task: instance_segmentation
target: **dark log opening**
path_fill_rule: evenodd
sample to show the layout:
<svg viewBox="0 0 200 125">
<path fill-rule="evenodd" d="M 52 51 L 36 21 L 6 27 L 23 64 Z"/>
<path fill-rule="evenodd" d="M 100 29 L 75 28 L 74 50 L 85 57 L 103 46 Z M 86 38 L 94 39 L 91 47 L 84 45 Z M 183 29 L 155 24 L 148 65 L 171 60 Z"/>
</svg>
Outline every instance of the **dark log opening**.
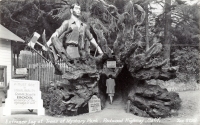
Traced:
<svg viewBox="0 0 200 125">
<path fill-rule="evenodd" d="M 130 72 L 128 70 L 126 66 L 127 65 L 125 65 L 122 70 L 119 74 L 116 79 L 116 93 L 120 93 L 123 95 L 121 95 L 124 102 L 126 102 L 128 98 L 128 95 L 132 88 L 132 87 L 137 85 L 138 81 L 132 77 Z"/>
<path fill-rule="evenodd" d="M 99 96 L 101 100 L 102 106 L 102 108 L 105 108 L 105 103 L 107 98 L 106 89 L 106 82 L 107 76 L 104 74 L 103 73 L 100 77 L 99 84 L 98 82 L 99 94 L 101 96 Z"/>
<path fill-rule="evenodd" d="M 122 101 L 126 104 L 128 97 L 129 92 L 134 88 L 136 89 L 136 88 L 138 81 L 138 80 L 133 78 L 127 68 L 126 65 L 125 65 L 119 74 L 115 79 L 116 84 L 115 89 L 115 94 L 113 102 L 118 98 L 122 98 Z M 99 91 L 99 92 L 101 96 L 100 97 L 103 102 L 102 103 L 104 109 L 105 106 L 105 102 L 109 100 L 108 95 L 106 92 L 107 87 L 106 86 L 106 80 L 108 77 L 104 74 L 103 73 L 100 77 L 99 84 L 98 83 Z"/>
<path fill-rule="evenodd" d="M 119 98 L 119 95 L 122 99 L 122 104 L 123 102 L 126 106 L 128 100 L 130 100 L 130 112 L 136 115 L 144 117 L 151 117 L 155 118 L 162 117 L 162 118 L 167 117 L 173 115 L 177 115 L 177 112 L 181 105 L 181 100 L 178 94 L 174 92 L 168 92 L 167 89 L 163 89 L 158 85 L 151 85 L 146 83 L 145 80 L 140 80 L 136 78 L 134 78 L 128 70 L 125 64 L 123 68 L 117 77 L 115 79 L 116 83 L 115 90 L 115 96 L 113 102 L 114 104 L 115 99 Z M 98 85 L 99 89 L 99 93 L 102 101 L 102 97 L 103 99 L 103 105 L 105 108 L 105 102 L 109 100 L 108 96 L 106 93 L 106 82 L 107 76 L 103 74 L 102 74 Z"/>
</svg>

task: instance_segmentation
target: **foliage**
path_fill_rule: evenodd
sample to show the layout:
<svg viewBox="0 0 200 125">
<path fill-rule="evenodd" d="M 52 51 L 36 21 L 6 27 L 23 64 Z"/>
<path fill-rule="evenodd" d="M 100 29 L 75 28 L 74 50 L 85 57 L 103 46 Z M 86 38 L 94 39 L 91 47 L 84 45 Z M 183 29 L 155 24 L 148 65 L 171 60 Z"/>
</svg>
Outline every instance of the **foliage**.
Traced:
<svg viewBox="0 0 200 125">
<path fill-rule="evenodd" d="M 192 47 L 185 47 L 181 49 L 178 49 L 174 52 L 172 54 L 172 59 L 173 59 L 172 61 L 173 65 L 178 65 L 179 67 L 179 72 L 185 73 L 189 73 L 198 74 L 199 72 L 199 51 L 196 49 Z"/>
<path fill-rule="evenodd" d="M 69 5 L 77 1 L 75 0 L 57 0 L 59 1 L 51 0 L 52 1 L 36 0 L 16 1 L 2 0 L 0 6 L 0 14 L 1 16 L 0 23 L 23 39 L 28 42 L 33 33 L 33 32 L 37 32 L 41 35 L 45 28 L 47 40 L 57 27 L 58 28 L 65 19 L 69 19 L 70 15 L 69 9 Z M 113 36 L 117 36 L 115 33 L 118 29 L 117 21 L 123 20 L 123 16 L 119 16 L 118 10 L 124 12 L 123 8 L 126 4 L 128 0 L 120 1 L 116 2 L 110 0 L 110 3 L 121 5 L 116 8 L 113 4 L 108 4 L 103 0 L 79 0 L 82 10 L 83 14 L 81 19 L 85 22 L 89 24 L 93 28 L 97 26 L 92 24 L 92 22 L 101 26 L 98 32 L 102 32 L 102 28 L 106 38 L 108 40 L 108 44 L 112 45 L 115 39 Z M 24 46 L 20 46 L 19 50 L 23 49 Z M 40 46 L 36 46 L 37 49 Z M 42 40 L 40 38 L 39 42 Z M 94 21 L 99 20 L 96 22 Z"/>
<path fill-rule="evenodd" d="M 174 35 L 177 39 L 176 45 L 177 44 L 183 44 L 198 45 L 199 43 L 199 38 L 198 40 L 195 36 L 200 34 L 199 28 L 200 28 L 199 22 L 200 18 L 200 9 L 199 5 L 195 4 L 196 5 L 181 5 L 177 6 L 175 10 L 172 11 L 172 15 L 173 15 L 172 19 L 173 25 L 172 23 L 173 28 L 172 30 Z"/>
<path fill-rule="evenodd" d="M 44 14 L 46 10 L 47 12 L 53 9 L 51 2 L 43 1 L 32 0 L 20 1 L 15 1 L 4 0 L 0 1 L 0 16 L 1 14 L 0 23 L 17 35 L 26 41 L 28 41 L 34 32 L 37 32 L 42 33 L 43 29 L 44 31 L 44 27 L 47 27 L 46 29 L 48 30 L 47 24 L 46 21 L 43 20 L 45 16 L 46 17 Z M 20 50 L 24 49 L 25 45 L 14 44 L 13 46 L 16 46 L 13 48 L 17 48 L 18 52 L 16 51 L 13 52 L 19 53 Z"/>
<path fill-rule="evenodd" d="M 181 82 L 186 83 L 193 85 L 195 83 L 199 83 L 199 60 L 200 62 L 199 55 L 199 50 L 194 47 L 183 47 L 185 48 L 180 48 L 173 52 L 172 55 L 172 62 L 171 60 L 172 65 L 177 65 L 179 66 L 179 70 L 177 74 L 177 83 Z"/>
<path fill-rule="evenodd" d="M 190 5 L 185 4 L 181 3 L 182 4 L 175 2 L 170 6 L 171 10 L 168 14 L 171 14 L 171 24 L 172 22 L 171 29 L 171 37 L 172 35 L 171 44 L 174 46 L 195 46 L 199 45 L 199 36 L 200 32 L 199 30 L 200 24 L 199 26 L 200 15 L 199 17 L 200 8 L 198 4 Z M 155 22 L 154 33 L 157 34 L 164 31 L 164 22 L 165 18 L 164 14 L 167 12 L 163 12 L 163 13 L 157 16 Z M 160 35 L 163 37 L 164 34 Z M 174 47 L 173 49 L 175 49 Z"/>
<path fill-rule="evenodd" d="M 26 41 L 28 41 L 34 32 L 42 33 L 45 28 L 48 39 L 55 30 L 61 24 L 63 20 L 70 18 L 69 5 L 77 1 L 78 0 L 52 0 L 48 1 L 40 0 L 13 1 L 6 0 L 2 0 L 0 6 L 0 14 L 1 16 L 0 23 Z M 116 32 L 120 26 L 116 23 L 121 20 L 122 20 L 124 11 L 126 10 L 126 5 L 129 0 L 122 0 L 118 1 L 114 0 L 79 0 L 83 12 L 82 21 L 89 23 L 94 29 L 92 22 L 98 20 L 96 24 L 101 25 L 102 30 L 110 48 L 112 48 L 113 43 L 116 38 Z M 199 7 L 197 4 L 193 5 L 188 5 L 178 2 L 174 2 L 172 6 L 172 12 L 171 10 L 172 20 L 172 39 L 172 44 L 190 44 L 197 45 L 199 42 L 199 13 Z M 151 11 L 153 8 L 150 6 L 149 10 L 150 14 L 149 18 L 154 17 L 156 18 L 155 24 L 152 28 L 150 25 L 151 30 L 150 28 L 150 40 L 154 34 L 158 34 L 163 31 L 164 31 L 164 27 L 163 23 L 164 19 L 164 13 L 155 17 Z M 133 3 L 143 6 L 147 3 L 155 2 L 161 4 L 163 3 L 163 1 L 155 0 L 132 0 Z M 134 9 L 135 13 L 139 16 L 137 9 Z M 144 31 L 144 27 L 140 27 L 142 33 Z M 153 22 L 151 19 L 149 23 Z M 20 48 L 23 49 L 24 45 Z M 132 4 L 128 4 L 129 6 Z M 121 14 L 121 16 L 118 15 Z"/>
<path fill-rule="evenodd" d="M 53 0 L 49 1 L 39 0 L 13 1 L 6 0 L 2 0 L 0 6 L 1 24 L 28 42 L 34 31 L 41 34 L 45 28 L 48 39 L 58 26 L 59 27 L 63 20 L 70 18 L 69 5 L 77 1 L 80 3 L 82 10 L 82 15 L 81 19 L 90 26 L 92 31 L 94 35 L 104 52 L 113 51 L 113 45 L 117 38 L 117 33 L 124 29 L 124 24 L 127 20 L 127 16 L 130 20 L 134 20 L 128 24 L 134 25 L 135 22 L 139 21 L 141 14 L 136 8 L 135 3 L 143 6 L 148 3 L 155 2 L 163 5 L 163 1 L 157 0 L 122 0 L 118 1 L 114 0 L 59 0 L 57 1 Z M 171 17 L 172 25 L 171 30 L 173 50 L 172 62 L 174 66 L 174 60 L 181 56 L 181 51 L 185 53 L 187 52 L 178 45 L 180 44 L 185 46 L 192 45 L 199 45 L 199 13 L 199 7 L 197 4 L 193 5 L 188 5 L 175 1 L 171 7 Z M 160 15 L 155 15 L 151 12 L 152 8 L 150 5 L 149 9 L 150 15 L 149 14 L 150 19 L 149 24 L 150 22 L 150 40 L 154 38 L 154 35 L 159 35 L 162 44 L 164 35 L 162 34 L 164 26 L 164 14 L 165 12 Z M 183 64 L 181 61 L 175 65 L 181 64 L 180 70 L 185 71 L 189 71 L 189 68 L 192 71 L 199 68 L 196 65 L 196 60 L 187 60 L 188 57 L 183 57 L 190 54 L 185 54 L 180 60 L 184 60 L 189 62 Z M 144 42 L 143 34 L 145 34 L 144 23 L 140 26 L 136 27 L 136 34 L 140 34 L 140 40 Z M 186 51 L 192 54 L 189 55 L 193 55 L 199 51 L 192 52 L 194 51 Z M 25 45 L 16 48 L 20 50 L 23 49 Z M 156 18 L 154 26 L 154 22 L 153 18 Z M 139 54 L 138 52 L 139 50 L 137 49 L 136 53 Z M 194 65 L 192 66 L 192 62 Z M 190 66 L 187 65 L 191 64 Z"/>
<path fill-rule="evenodd" d="M 185 3 L 180 0 L 181 1 L 176 0 L 171 6 L 171 11 L 167 14 L 171 14 L 171 22 L 172 24 L 170 29 L 171 31 L 171 65 L 178 65 L 179 67 L 179 72 L 177 75 L 177 79 L 182 82 L 188 82 L 192 79 L 195 78 L 198 82 L 199 78 L 199 56 L 198 58 L 199 52 L 199 38 L 200 30 L 199 32 L 200 23 L 199 25 L 200 18 L 199 14 L 200 10 L 200 8 L 198 4 L 190 5 L 185 4 Z M 164 31 L 164 25 L 165 15 L 164 17 L 165 12 L 163 12 L 163 13 L 157 16 L 156 19 L 155 25 L 152 31 L 156 34 L 160 34 L 162 44 L 164 42 L 164 38 L 163 40 L 164 34 L 160 33 Z"/>
<path fill-rule="evenodd" d="M 50 85 L 46 87 L 43 88 L 47 89 L 47 91 L 43 91 L 42 94 L 42 98 L 44 102 L 43 103 L 44 108 L 47 110 L 48 114 L 53 115 L 51 116 L 58 115 L 63 115 L 63 111 L 64 113 L 66 108 L 65 107 L 63 104 L 64 107 L 62 107 L 62 101 L 63 95 L 61 90 L 56 90 L 56 86 L 55 88 L 51 82 L 52 85 Z M 53 110 L 52 108 L 53 106 Z"/>
</svg>

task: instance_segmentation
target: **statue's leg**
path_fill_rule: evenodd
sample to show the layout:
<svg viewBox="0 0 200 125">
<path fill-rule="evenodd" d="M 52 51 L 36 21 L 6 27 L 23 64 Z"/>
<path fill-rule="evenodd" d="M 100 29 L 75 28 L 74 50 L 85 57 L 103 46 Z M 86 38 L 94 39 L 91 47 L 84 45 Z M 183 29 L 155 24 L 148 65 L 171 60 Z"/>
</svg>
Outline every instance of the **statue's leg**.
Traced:
<svg viewBox="0 0 200 125">
<path fill-rule="evenodd" d="M 73 59 L 75 59 L 80 58 L 80 54 L 79 50 L 81 50 L 76 46 L 68 45 L 66 48 L 66 53 Z"/>
<path fill-rule="evenodd" d="M 58 37 L 52 37 L 52 41 L 53 45 L 58 53 L 60 55 L 63 60 L 63 61 L 67 62 L 72 59 L 70 57 L 68 54 L 67 54 L 64 48 L 63 44 L 59 39 Z"/>
<path fill-rule="evenodd" d="M 55 69 L 55 74 L 58 75 L 62 75 L 63 74 L 61 69 L 60 68 L 58 64 L 56 64 L 56 63 L 58 59 L 57 53 L 53 46 L 51 46 L 49 47 L 51 51 L 48 50 L 47 52 L 50 60 L 53 65 Z"/>
<path fill-rule="evenodd" d="M 50 60 L 55 63 L 56 63 L 57 59 L 58 61 L 58 56 L 56 51 L 54 47 L 52 46 L 50 46 L 50 48 L 52 51 L 51 50 L 52 54 L 51 52 L 51 58 L 52 58 L 54 58 Z M 52 56 L 53 54 L 53 57 Z"/>
<path fill-rule="evenodd" d="M 68 52 L 66 52 L 62 42 L 60 41 L 58 37 L 52 37 L 52 43 L 56 51 L 57 51 L 59 55 L 66 64 L 70 67 L 75 68 L 75 66 L 74 65 L 69 62 L 74 60 L 69 56 L 70 55 L 66 53 Z"/>
</svg>

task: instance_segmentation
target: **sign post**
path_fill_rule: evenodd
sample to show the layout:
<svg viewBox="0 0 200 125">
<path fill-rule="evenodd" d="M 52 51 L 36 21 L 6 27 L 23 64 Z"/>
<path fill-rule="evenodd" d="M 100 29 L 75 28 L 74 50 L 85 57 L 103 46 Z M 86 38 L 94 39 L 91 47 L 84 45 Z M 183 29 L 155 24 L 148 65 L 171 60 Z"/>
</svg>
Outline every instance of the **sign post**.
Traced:
<svg viewBox="0 0 200 125">
<path fill-rule="evenodd" d="M 89 107 L 89 113 L 100 111 L 101 111 L 101 102 L 99 98 L 95 95 L 93 95 L 89 101 L 88 105 Z"/>
<path fill-rule="evenodd" d="M 15 79 L 11 79 L 9 86 L 9 90 L 7 92 L 7 97 L 5 101 L 5 106 L 3 110 L 3 115 L 11 115 L 11 110 L 14 109 L 37 109 L 37 114 L 40 115 L 45 115 L 45 111 L 43 107 L 43 101 L 41 98 L 40 84 L 39 81 L 29 80 L 23 80 Z"/>
<path fill-rule="evenodd" d="M 112 61 L 107 61 L 107 68 L 116 68 L 116 61 L 114 60 Z"/>
</svg>

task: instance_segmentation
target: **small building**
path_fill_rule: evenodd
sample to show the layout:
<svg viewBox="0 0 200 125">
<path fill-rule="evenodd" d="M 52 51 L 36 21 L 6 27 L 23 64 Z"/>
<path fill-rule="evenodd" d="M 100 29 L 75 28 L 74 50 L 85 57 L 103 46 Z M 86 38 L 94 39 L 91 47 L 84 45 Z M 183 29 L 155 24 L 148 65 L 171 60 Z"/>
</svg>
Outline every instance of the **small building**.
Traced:
<svg viewBox="0 0 200 125">
<path fill-rule="evenodd" d="M 13 63 L 13 49 L 11 43 L 14 42 L 20 42 L 24 43 L 25 41 L 16 35 L 6 28 L 0 24 L 0 90 L 6 86 L 7 86 L 7 84 L 10 80 L 14 74 Z"/>
</svg>

